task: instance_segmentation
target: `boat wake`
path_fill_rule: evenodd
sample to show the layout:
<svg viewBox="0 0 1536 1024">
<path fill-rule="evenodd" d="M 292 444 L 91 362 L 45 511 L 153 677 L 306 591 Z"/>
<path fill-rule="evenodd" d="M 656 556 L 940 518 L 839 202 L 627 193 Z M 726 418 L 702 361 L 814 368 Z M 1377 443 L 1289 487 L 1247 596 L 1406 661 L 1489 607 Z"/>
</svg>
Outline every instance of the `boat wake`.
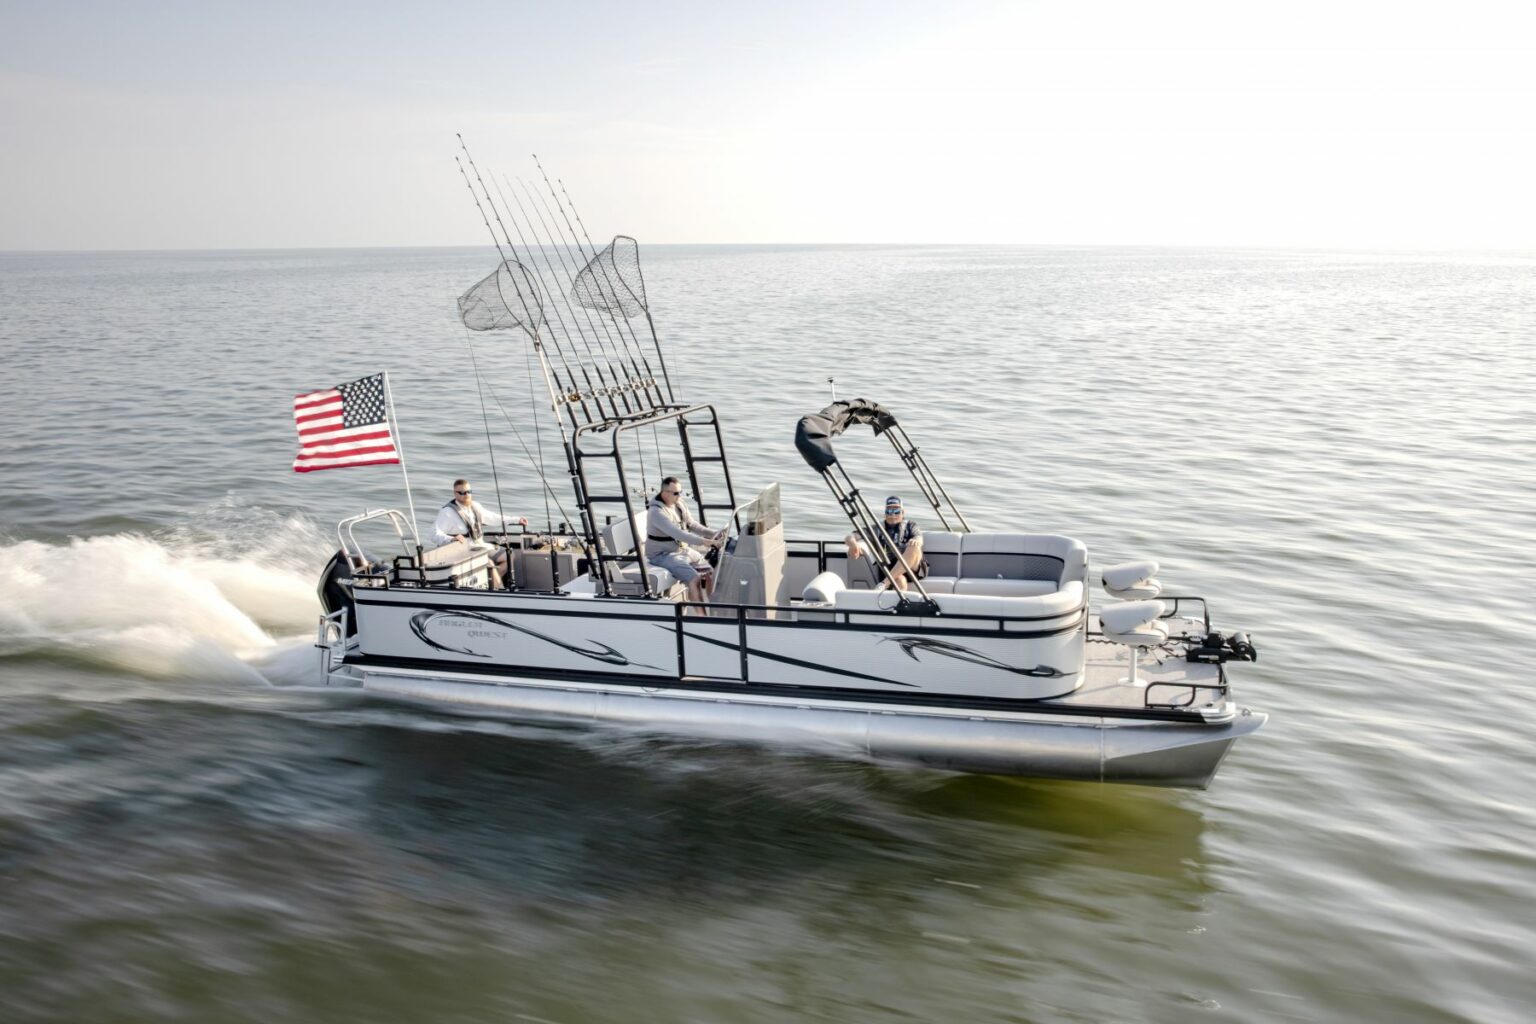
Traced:
<svg viewBox="0 0 1536 1024">
<path fill-rule="evenodd" d="M 221 536 L 183 527 L 154 534 L 122 533 L 57 542 L 0 538 L 0 664 L 23 660 L 69 662 L 151 678 L 284 682 L 302 653 L 306 670 L 310 667 L 313 622 L 319 609 L 311 566 L 326 544 L 309 523 L 293 518 L 281 521 L 254 541 L 250 531 Z"/>
</svg>

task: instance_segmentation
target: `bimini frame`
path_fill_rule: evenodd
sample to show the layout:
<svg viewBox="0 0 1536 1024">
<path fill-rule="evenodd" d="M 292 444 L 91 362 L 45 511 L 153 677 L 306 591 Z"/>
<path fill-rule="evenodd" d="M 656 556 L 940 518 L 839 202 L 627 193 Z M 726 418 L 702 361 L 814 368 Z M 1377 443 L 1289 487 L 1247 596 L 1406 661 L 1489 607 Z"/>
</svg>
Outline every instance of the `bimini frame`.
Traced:
<svg viewBox="0 0 1536 1024">
<path fill-rule="evenodd" d="M 796 427 L 795 444 L 805 461 L 822 476 L 858 536 L 870 539 L 865 560 L 894 587 L 895 581 L 889 568 L 902 556 L 835 453 L 831 441 L 854 425 L 868 424 L 876 435 L 885 435 L 938 518 L 944 530 L 965 533 L 971 532 L 969 524 L 891 411 L 864 398 L 847 401 L 836 401 L 819 412 L 802 418 Z M 908 579 L 920 596 L 916 599 L 904 594 L 896 610 L 916 614 L 933 614 L 938 608 L 916 577 Z"/>
</svg>

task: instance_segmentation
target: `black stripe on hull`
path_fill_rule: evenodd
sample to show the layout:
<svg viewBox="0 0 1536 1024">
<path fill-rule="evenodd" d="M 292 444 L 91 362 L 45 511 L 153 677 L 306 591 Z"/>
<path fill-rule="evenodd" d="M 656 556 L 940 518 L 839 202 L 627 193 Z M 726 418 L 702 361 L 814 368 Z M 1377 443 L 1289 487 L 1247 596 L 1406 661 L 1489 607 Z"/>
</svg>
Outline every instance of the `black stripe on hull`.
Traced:
<svg viewBox="0 0 1536 1024">
<path fill-rule="evenodd" d="M 425 600 L 416 595 L 432 591 L 420 591 L 403 600 L 373 600 L 357 597 L 363 590 L 354 590 L 354 606 L 419 611 L 456 611 L 541 616 L 574 617 L 599 620 L 610 617 L 623 623 L 644 622 L 676 624 L 676 613 L 658 615 L 645 612 L 594 612 L 595 602 L 637 602 L 646 599 L 583 599 L 538 595 L 571 602 L 572 608 L 535 608 L 508 602 L 531 600 L 513 593 L 487 594 L 488 601 L 472 603 L 455 600 Z M 924 629 L 941 636 L 1005 637 L 1011 639 L 1030 639 L 1057 636 L 1084 628 L 1086 606 L 1056 615 L 1031 617 L 946 616 L 941 626 L 926 625 Z M 877 622 L 806 619 L 787 620 L 747 618 L 749 628 L 890 632 L 911 632 L 916 617 L 866 610 L 801 609 L 789 607 L 775 610 L 835 615 L 851 615 L 866 619 L 878 617 L 888 621 Z M 1071 624 L 1045 629 L 1003 629 L 1000 624 L 989 627 L 968 626 L 961 623 L 1004 622 L 1010 624 L 1059 620 L 1071 617 Z M 733 616 L 713 616 L 699 621 L 734 625 L 738 620 Z M 715 608 L 734 608 L 726 604 Z"/>
</svg>

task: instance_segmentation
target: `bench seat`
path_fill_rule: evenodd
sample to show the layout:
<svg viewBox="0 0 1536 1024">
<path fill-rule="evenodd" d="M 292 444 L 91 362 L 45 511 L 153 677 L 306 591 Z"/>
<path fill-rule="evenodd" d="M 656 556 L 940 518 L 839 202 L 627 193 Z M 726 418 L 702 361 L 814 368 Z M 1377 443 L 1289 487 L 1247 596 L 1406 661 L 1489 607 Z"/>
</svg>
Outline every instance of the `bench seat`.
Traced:
<svg viewBox="0 0 1536 1024">
<path fill-rule="evenodd" d="M 959 622 L 950 620 L 946 616 L 975 616 L 988 618 L 1024 620 L 1015 625 L 1005 626 L 1010 630 L 1052 630 L 1073 625 L 1084 610 L 1086 590 L 1082 582 L 1075 580 L 1049 593 L 1024 596 L 929 592 L 942 613 L 935 617 L 920 617 L 917 621 L 921 627 L 938 627 Z M 835 594 L 833 608 L 840 612 L 871 613 L 857 616 L 852 620 L 867 623 L 883 622 L 902 597 L 892 590 L 872 591 L 843 589 Z"/>
<path fill-rule="evenodd" d="M 431 587 L 448 587 L 478 589 L 486 589 L 490 583 L 491 553 L 494 549 L 490 545 L 473 543 L 464 538 L 459 538 L 447 544 L 424 551 L 419 565 L 412 560 L 409 564 L 400 564 L 396 574 L 401 581 L 418 583 Z"/>
<path fill-rule="evenodd" d="M 1059 588 L 1053 580 L 1031 580 L 975 578 L 959 578 L 940 576 L 930 576 L 919 581 L 921 585 L 928 594 L 966 594 L 1011 597 L 1034 597 L 1055 593 Z"/>
<path fill-rule="evenodd" d="M 1058 587 L 1069 579 L 1087 580 L 1087 549 L 1079 542 L 1066 536 L 1004 533 L 978 533 L 960 534 L 938 531 L 923 533 L 924 556 L 931 574 L 937 578 L 1048 581 Z"/>
</svg>

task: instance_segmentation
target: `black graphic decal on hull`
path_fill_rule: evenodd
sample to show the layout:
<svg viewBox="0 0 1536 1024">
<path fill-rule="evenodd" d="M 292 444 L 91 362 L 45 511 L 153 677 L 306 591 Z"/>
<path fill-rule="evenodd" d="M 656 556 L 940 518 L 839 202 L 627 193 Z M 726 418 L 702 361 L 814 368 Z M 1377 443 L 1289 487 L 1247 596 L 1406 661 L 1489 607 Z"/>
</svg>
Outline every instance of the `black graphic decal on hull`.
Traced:
<svg viewBox="0 0 1536 1024">
<path fill-rule="evenodd" d="M 748 655 L 798 667 L 880 683 L 897 685 L 907 687 L 921 688 L 919 684 L 865 674 L 848 669 L 799 659 L 755 649 L 748 646 L 747 651 Z M 688 639 L 695 640 L 732 650 L 740 650 L 739 644 L 691 633 L 684 633 Z M 673 627 L 665 626 L 657 626 L 671 633 Z"/>
<path fill-rule="evenodd" d="M 929 637 L 900 636 L 884 638 L 881 642 L 893 641 L 899 644 L 904 652 L 915 661 L 919 661 L 918 652 L 927 652 L 981 666 L 999 668 L 1014 674 L 1040 678 L 1057 678 L 1065 675 L 1062 671 L 1051 666 L 1039 665 L 1033 668 L 1018 668 L 960 645 Z"/>
<path fill-rule="evenodd" d="M 410 628 L 417 637 L 430 646 L 439 650 L 481 658 L 489 658 L 489 655 L 464 647 L 451 646 L 440 642 L 427 635 L 427 627 L 441 618 L 474 619 L 517 632 L 554 645 L 579 656 L 612 665 L 639 667 L 663 671 L 656 666 L 631 661 L 612 646 L 593 640 L 584 641 L 589 647 L 577 646 L 517 624 L 484 613 L 469 611 L 438 612 L 423 610 L 410 617 Z"/>
</svg>

